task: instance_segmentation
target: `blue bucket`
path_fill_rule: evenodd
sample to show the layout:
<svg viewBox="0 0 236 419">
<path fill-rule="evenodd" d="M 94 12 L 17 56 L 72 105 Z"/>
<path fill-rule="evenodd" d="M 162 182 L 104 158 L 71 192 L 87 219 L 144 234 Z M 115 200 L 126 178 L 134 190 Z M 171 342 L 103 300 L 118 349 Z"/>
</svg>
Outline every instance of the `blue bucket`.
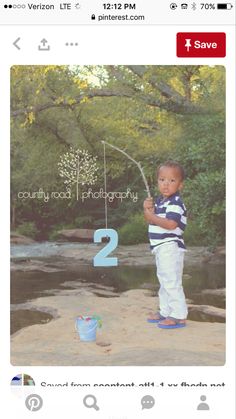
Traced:
<svg viewBox="0 0 236 419">
<path fill-rule="evenodd" d="M 90 318 L 88 316 L 88 319 L 85 317 L 82 319 L 78 317 L 75 322 L 75 327 L 80 337 L 80 340 L 86 342 L 95 341 L 96 339 L 96 334 L 98 323 L 96 319 Z"/>
</svg>

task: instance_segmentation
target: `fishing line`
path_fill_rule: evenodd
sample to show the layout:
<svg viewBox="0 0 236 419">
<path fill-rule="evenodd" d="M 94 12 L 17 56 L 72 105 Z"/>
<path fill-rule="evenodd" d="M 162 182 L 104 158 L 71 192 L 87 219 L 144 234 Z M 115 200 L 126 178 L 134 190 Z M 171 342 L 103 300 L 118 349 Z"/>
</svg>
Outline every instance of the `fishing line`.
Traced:
<svg viewBox="0 0 236 419">
<path fill-rule="evenodd" d="M 107 208 L 107 182 L 106 165 L 106 154 L 105 143 L 103 140 L 104 152 L 104 183 L 105 199 L 105 225 L 107 230 L 108 225 L 108 221 Z"/>
</svg>

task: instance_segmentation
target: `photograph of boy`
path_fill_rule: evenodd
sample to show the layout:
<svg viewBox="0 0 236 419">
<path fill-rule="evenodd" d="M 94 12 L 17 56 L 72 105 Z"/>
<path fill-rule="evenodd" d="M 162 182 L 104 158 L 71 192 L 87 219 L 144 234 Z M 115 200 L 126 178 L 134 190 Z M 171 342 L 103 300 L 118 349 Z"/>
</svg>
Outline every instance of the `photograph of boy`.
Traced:
<svg viewBox="0 0 236 419">
<path fill-rule="evenodd" d="M 190 65 L 13 65 L 11 69 L 11 344 L 11 365 L 54 366 L 220 366 L 225 363 L 225 146 L 225 70 L 224 66 Z"/>
</svg>

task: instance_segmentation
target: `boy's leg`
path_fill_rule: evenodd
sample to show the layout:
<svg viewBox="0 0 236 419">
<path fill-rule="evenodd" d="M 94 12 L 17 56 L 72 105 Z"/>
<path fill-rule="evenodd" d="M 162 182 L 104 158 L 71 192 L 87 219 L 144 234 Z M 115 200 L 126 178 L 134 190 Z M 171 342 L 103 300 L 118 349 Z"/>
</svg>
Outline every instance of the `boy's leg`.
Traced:
<svg viewBox="0 0 236 419">
<path fill-rule="evenodd" d="M 187 307 L 183 290 L 182 283 L 184 252 L 183 250 L 179 248 L 176 242 L 170 242 L 159 246 L 158 252 L 157 269 L 157 274 L 161 285 L 160 290 L 160 300 L 164 301 L 164 310 L 168 311 L 167 316 L 165 311 L 165 316 L 171 317 L 178 319 L 186 319 L 187 315 Z M 164 315 L 161 310 L 160 310 L 162 315 Z"/>
<path fill-rule="evenodd" d="M 168 295 L 165 289 L 164 284 L 164 283 L 161 272 L 158 271 L 160 271 L 161 259 L 162 255 L 161 257 L 162 252 L 160 250 L 161 246 L 158 246 L 154 249 L 153 254 L 155 255 L 157 272 L 157 276 L 159 281 L 159 285 L 160 285 L 158 294 L 159 298 L 159 312 L 161 316 L 165 318 L 169 316 L 170 314 L 170 308 L 168 304 Z"/>
</svg>

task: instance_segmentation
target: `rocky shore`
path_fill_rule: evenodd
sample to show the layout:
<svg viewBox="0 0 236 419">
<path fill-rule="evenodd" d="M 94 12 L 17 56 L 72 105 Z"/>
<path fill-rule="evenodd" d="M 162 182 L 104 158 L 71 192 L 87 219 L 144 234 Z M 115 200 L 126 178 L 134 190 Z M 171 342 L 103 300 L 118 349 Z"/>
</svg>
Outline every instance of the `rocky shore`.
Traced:
<svg viewBox="0 0 236 419">
<path fill-rule="evenodd" d="M 221 321 L 225 321 L 225 310 L 202 305 L 201 310 L 205 311 L 205 315 L 219 315 L 219 321 L 213 323 L 194 321 L 194 311 L 201 309 L 189 301 L 190 316 L 186 328 L 175 330 L 161 330 L 154 324 L 150 324 L 146 321 L 148 312 L 156 310 L 157 298 L 151 289 L 136 289 L 117 294 L 112 288 L 99 286 L 96 292 L 88 284 L 72 282 L 70 290 L 70 283 L 66 280 L 64 289 L 50 290 L 49 295 L 45 292 L 43 296 L 21 305 L 21 310 L 37 311 L 50 314 L 52 320 L 42 324 L 36 324 L 23 328 L 12 335 L 11 342 L 11 364 L 16 365 L 124 365 L 196 365 L 223 365 L 225 361 L 225 325 Z M 57 257 L 52 264 L 43 259 L 32 258 L 12 259 L 12 271 L 52 273 L 74 270 L 83 265 L 86 270 L 86 264 L 91 265 L 94 256 L 103 245 L 85 244 L 81 247 L 65 249 L 58 243 Z M 153 258 L 146 244 L 131 246 L 119 246 L 112 256 L 118 257 L 120 265 L 133 266 L 153 266 Z M 75 328 L 75 319 L 79 314 L 83 315 L 97 313 L 102 318 L 103 326 L 97 333 L 97 341 L 89 343 L 81 342 Z M 187 249 L 185 261 L 185 266 L 196 266 L 214 263 L 218 264 L 223 263 L 225 253 L 221 250 L 213 253 L 202 247 Z M 225 290 L 205 290 L 206 294 L 216 291 L 216 296 L 225 295 Z"/>
<path fill-rule="evenodd" d="M 59 258 L 63 258 L 63 263 L 66 267 L 66 269 L 71 269 L 77 264 L 85 263 L 92 264 L 93 258 L 105 245 L 85 243 L 81 246 L 76 246 L 68 248 L 63 247 L 62 243 L 58 242 L 57 247 L 56 254 Z M 118 258 L 119 265 L 140 266 L 154 265 L 154 258 L 150 251 L 148 244 L 139 244 L 126 246 L 119 245 L 111 255 Z M 214 252 L 209 251 L 206 247 L 189 247 L 185 253 L 185 266 L 198 266 L 205 263 L 212 264 L 225 264 L 225 254 L 221 247 Z M 32 258 L 22 257 L 19 265 L 19 259 L 17 265 L 14 257 L 12 260 L 12 270 L 45 270 L 46 269 L 43 262 Z M 58 267 L 60 268 L 60 263 L 58 263 Z"/>
</svg>

